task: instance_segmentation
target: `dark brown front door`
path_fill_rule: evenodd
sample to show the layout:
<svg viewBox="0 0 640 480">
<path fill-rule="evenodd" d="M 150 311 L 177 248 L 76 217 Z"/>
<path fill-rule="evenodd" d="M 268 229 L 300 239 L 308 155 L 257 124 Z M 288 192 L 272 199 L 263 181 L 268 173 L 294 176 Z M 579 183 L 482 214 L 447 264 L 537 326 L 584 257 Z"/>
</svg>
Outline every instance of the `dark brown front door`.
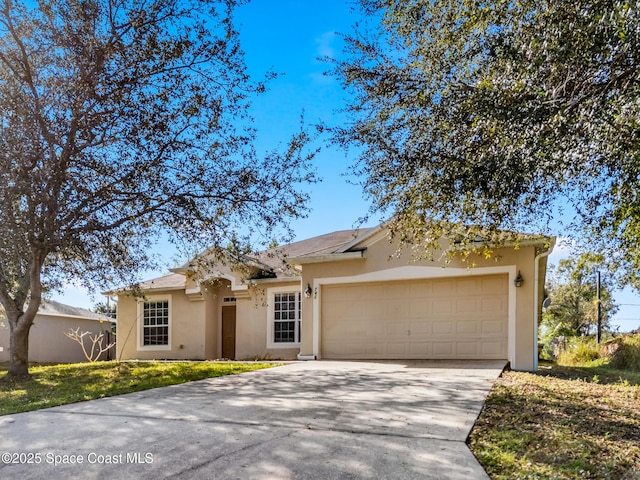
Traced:
<svg viewBox="0 0 640 480">
<path fill-rule="evenodd" d="M 222 358 L 235 359 L 236 326 L 236 306 L 222 306 Z"/>
</svg>

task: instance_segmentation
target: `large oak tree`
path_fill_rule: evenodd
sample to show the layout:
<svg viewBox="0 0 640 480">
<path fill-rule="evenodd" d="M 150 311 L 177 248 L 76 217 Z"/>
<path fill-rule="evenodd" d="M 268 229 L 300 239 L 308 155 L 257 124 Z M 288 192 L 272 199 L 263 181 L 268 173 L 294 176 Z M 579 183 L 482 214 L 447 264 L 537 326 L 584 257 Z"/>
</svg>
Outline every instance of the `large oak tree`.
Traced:
<svg viewBox="0 0 640 480">
<path fill-rule="evenodd" d="M 260 156 L 253 147 L 255 136 L 249 110 L 251 97 L 265 89 L 264 83 L 248 77 L 232 16 L 238 0 L 42 0 L 31 2 L 0 1 L 0 298 L 10 329 L 10 376 L 28 375 L 28 335 L 45 289 L 73 279 L 85 282 L 130 281 L 137 270 L 148 264 L 150 243 L 163 231 L 190 247 L 240 245 L 256 231 L 267 237 L 286 230 L 290 219 L 305 214 L 305 195 L 299 187 L 315 179 L 309 170 L 306 133 L 295 132 L 280 150 Z"/>
<path fill-rule="evenodd" d="M 357 152 L 356 172 L 362 176 L 364 187 L 373 202 L 373 211 L 392 218 L 391 227 L 403 240 L 434 247 L 443 234 L 464 243 L 480 236 L 495 244 L 510 236 L 505 231 L 528 231 L 567 235 L 588 240 L 587 250 L 606 252 L 628 281 L 636 281 L 640 262 L 640 18 L 638 1 L 610 0 L 499 0 L 495 1 L 465 0 L 360 0 L 365 19 L 346 40 L 346 58 L 334 62 L 334 72 L 353 95 L 346 109 L 351 121 L 333 130 L 337 142 Z"/>
</svg>

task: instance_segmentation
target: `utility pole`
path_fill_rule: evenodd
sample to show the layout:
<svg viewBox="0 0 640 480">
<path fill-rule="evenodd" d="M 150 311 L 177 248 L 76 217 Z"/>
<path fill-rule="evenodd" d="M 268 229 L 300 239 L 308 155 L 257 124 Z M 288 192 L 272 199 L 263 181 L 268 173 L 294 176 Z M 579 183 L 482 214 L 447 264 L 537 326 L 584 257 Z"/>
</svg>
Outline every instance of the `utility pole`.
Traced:
<svg viewBox="0 0 640 480">
<path fill-rule="evenodd" d="M 597 308 L 597 342 L 599 345 L 601 341 L 602 327 L 602 322 L 601 299 L 601 279 L 600 272 L 598 269 L 596 272 L 596 286 Z"/>
</svg>

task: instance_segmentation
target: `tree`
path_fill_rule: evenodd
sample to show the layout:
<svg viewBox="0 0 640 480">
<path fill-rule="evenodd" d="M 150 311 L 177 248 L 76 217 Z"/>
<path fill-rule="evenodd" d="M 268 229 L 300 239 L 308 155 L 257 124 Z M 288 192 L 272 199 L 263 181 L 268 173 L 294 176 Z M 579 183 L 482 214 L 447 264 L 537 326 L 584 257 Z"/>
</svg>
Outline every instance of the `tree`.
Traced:
<svg viewBox="0 0 640 480">
<path fill-rule="evenodd" d="M 79 344 L 87 361 L 92 363 L 98 361 L 103 354 L 108 351 L 116 345 L 115 340 L 105 345 L 104 344 L 105 339 L 104 336 L 104 331 L 98 334 L 87 331 L 82 331 L 81 333 L 79 326 L 75 329 L 71 329 L 64 333 L 67 337 Z M 91 345 L 88 349 L 85 345 L 85 337 L 88 336 Z"/>
<path fill-rule="evenodd" d="M 602 265 L 602 257 L 590 254 L 585 254 L 578 258 L 571 258 L 559 261 L 556 270 L 552 269 L 552 275 L 546 286 L 551 303 L 543 314 L 542 325 L 549 335 L 582 336 L 597 331 L 597 304 L 595 271 Z M 614 302 L 611 294 L 613 287 L 610 280 L 606 276 L 601 285 L 601 299 L 602 325 L 603 330 L 608 330 L 611 318 L 619 309 Z"/>
<path fill-rule="evenodd" d="M 111 304 L 103 302 L 99 302 L 93 306 L 93 310 L 95 313 L 102 314 L 110 318 L 116 319 L 117 308 L 117 304 Z"/>
<path fill-rule="evenodd" d="M 299 187 L 315 180 L 309 166 L 308 137 L 301 127 L 282 148 L 259 157 L 253 145 L 255 134 L 249 111 L 251 97 L 262 92 L 272 75 L 267 73 L 263 81 L 253 81 L 246 71 L 232 14 L 237 0 L 66 0 L 17 3 L 0 0 L 0 226 L 0 303 L 4 306 L 10 329 L 10 362 L 8 377 L 28 375 L 28 334 L 45 290 L 59 286 L 63 278 L 98 285 L 130 282 L 139 270 L 152 264 L 151 245 L 162 231 L 189 250 L 229 244 L 240 251 L 257 232 L 265 237 L 289 232 L 289 220 L 306 214 L 306 196 Z"/>
<path fill-rule="evenodd" d="M 350 36 L 346 36 L 345 59 L 333 61 L 333 72 L 353 95 L 346 109 L 351 118 L 348 124 L 331 128 L 336 143 L 357 149 L 358 159 L 354 168 L 372 202 L 372 213 L 380 212 L 391 218 L 390 227 L 402 240 L 436 248 L 442 235 L 470 242 L 479 235 L 493 243 L 519 236 L 504 231 L 531 231 L 588 237 L 592 250 L 607 251 L 632 281 L 640 265 L 640 13 L 637 2 L 618 0 L 535 1 L 421 0 L 398 2 L 387 0 L 359 0 L 367 19 Z"/>
</svg>

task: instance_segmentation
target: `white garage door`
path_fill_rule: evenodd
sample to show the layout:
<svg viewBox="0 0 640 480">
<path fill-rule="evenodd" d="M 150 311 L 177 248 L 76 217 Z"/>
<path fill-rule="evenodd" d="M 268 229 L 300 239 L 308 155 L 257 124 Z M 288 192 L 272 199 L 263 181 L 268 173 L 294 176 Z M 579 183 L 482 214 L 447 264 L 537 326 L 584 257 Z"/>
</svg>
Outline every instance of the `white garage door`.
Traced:
<svg viewBox="0 0 640 480">
<path fill-rule="evenodd" d="M 352 284 L 328 285 L 322 287 L 321 314 L 321 358 L 346 359 L 507 359 L 508 301 L 508 276 L 504 274 L 472 277 Z"/>
</svg>

